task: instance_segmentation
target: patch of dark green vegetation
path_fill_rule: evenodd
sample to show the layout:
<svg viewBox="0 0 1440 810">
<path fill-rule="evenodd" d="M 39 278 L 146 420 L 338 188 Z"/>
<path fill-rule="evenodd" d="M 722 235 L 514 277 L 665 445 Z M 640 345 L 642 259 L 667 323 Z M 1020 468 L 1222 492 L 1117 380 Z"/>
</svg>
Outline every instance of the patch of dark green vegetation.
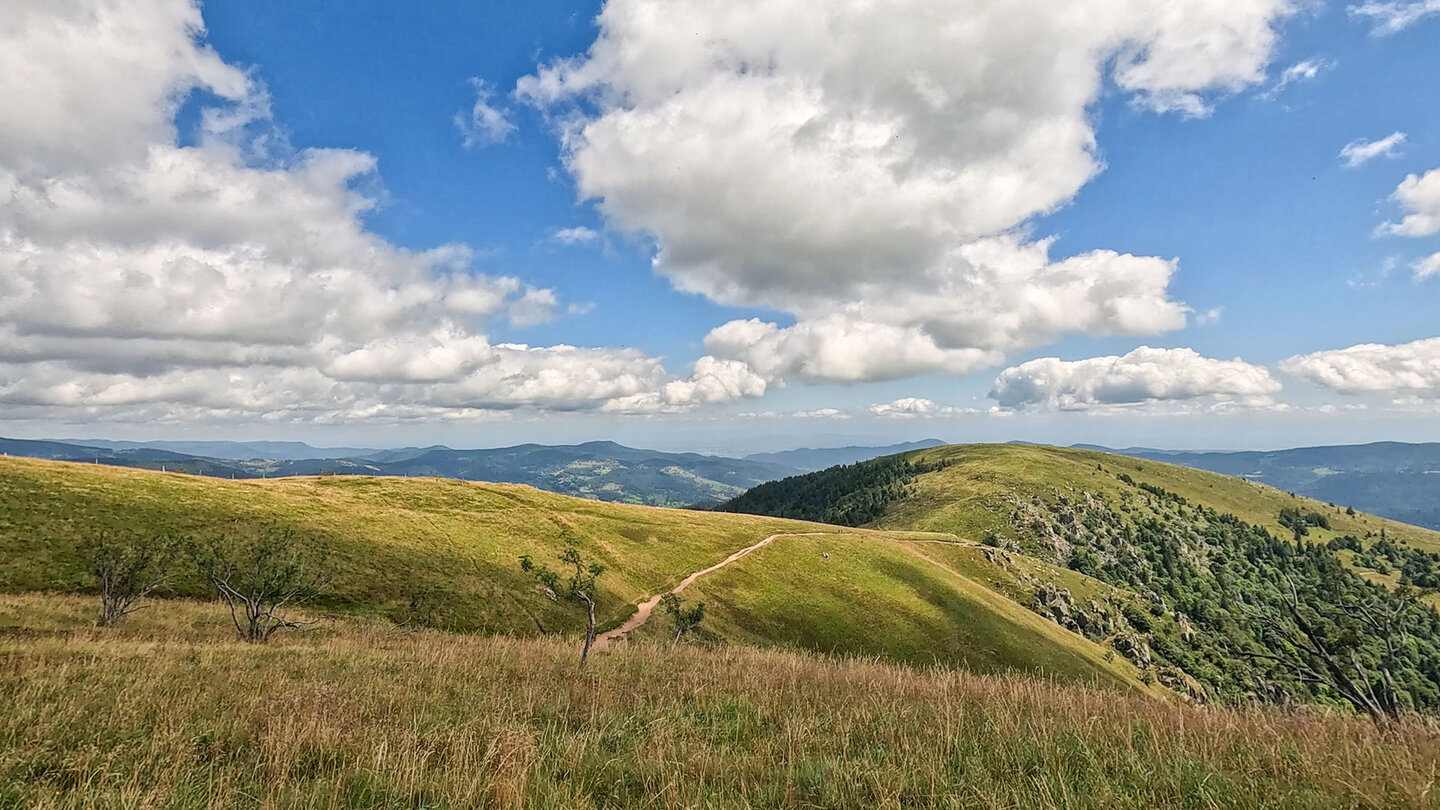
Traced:
<svg viewBox="0 0 1440 810">
<path fill-rule="evenodd" d="M 1440 555 L 1398 543 L 1386 536 L 1382 528 L 1379 538 L 1365 548 L 1360 539 L 1350 535 L 1332 539 L 1327 546 L 1333 550 L 1349 550 L 1354 552 L 1353 565 L 1387 575 L 1398 572 L 1400 584 L 1427 589 L 1440 589 Z"/>
<path fill-rule="evenodd" d="M 917 475 L 942 469 L 948 462 L 928 463 L 911 461 L 902 456 L 892 456 L 845 466 L 841 466 L 761 484 L 715 508 L 720 511 L 767 515 L 847 526 L 861 526 L 880 518 L 891 504 L 909 495 L 911 482 Z"/>
<path fill-rule="evenodd" d="M 1440 557 L 1383 539 L 1366 546 L 1351 535 L 1324 544 L 1308 543 L 1302 530 L 1324 525 L 1324 515 L 1288 510 L 1280 519 L 1295 535 L 1285 540 L 1251 524 L 1122 475 L 1134 488 L 1117 502 L 1094 493 L 1055 492 L 1050 500 L 1036 496 L 1015 502 L 1010 517 L 1015 538 L 999 538 L 1135 595 L 1080 604 L 1047 582 L 1036 588 L 1035 609 L 1082 634 L 1110 645 L 1166 685 L 1201 699 L 1229 703 L 1344 703 L 1382 719 L 1412 711 L 1440 709 L 1440 615 L 1420 599 L 1420 588 L 1434 587 Z M 1356 551 L 1363 566 L 1381 560 L 1402 571 L 1399 586 L 1392 588 L 1367 581 L 1340 557 L 1340 550 Z"/>
<path fill-rule="evenodd" d="M 1278 519 L 1279 523 L 1293 532 L 1296 538 L 1308 536 L 1310 527 L 1329 529 L 1330 525 L 1329 519 L 1323 514 L 1315 511 L 1305 511 L 1292 507 L 1286 507 L 1279 512 Z"/>
</svg>

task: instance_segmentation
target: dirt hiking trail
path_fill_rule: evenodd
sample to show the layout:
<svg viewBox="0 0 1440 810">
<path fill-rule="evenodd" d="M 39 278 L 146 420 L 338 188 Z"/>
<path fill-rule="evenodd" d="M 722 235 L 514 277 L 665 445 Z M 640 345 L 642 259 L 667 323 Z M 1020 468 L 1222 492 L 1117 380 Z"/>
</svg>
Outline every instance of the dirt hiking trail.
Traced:
<svg viewBox="0 0 1440 810">
<path fill-rule="evenodd" d="M 620 626 L 597 636 L 595 642 L 597 648 L 603 647 L 645 624 L 655 608 L 666 594 L 673 593 L 678 594 L 699 578 L 722 568 L 783 537 L 798 536 L 824 536 L 837 533 L 831 532 L 811 532 L 809 533 L 785 533 L 773 534 L 754 544 L 738 551 L 716 564 L 690 574 L 683 579 L 672 589 L 658 593 L 637 606 L 637 611 Z"/>
<path fill-rule="evenodd" d="M 596 649 L 603 648 L 645 624 L 664 596 L 670 593 L 678 594 L 699 578 L 722 568 L 781 538 L 845 535 L 849 532 L 805 532 L 773 534 L 754 544 L 735 552 L 720 562 L 709 567 L 689 574 L 672 589 L 658 593 L 638 605 L 636 612 L 620 626 L 597 636 L 594 643 Z M 974 545 L 968 542 L 955 540 L 907 539 L 900 542 L 919 542 L 942 543 L 952 545 Z"/>
</svg>

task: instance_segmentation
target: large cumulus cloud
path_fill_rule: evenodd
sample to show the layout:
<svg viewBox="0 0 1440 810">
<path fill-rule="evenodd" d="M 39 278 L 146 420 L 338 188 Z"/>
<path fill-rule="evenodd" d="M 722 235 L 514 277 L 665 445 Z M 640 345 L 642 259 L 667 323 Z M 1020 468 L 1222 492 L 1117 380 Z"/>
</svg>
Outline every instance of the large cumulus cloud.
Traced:
<svg viewBox="0 0 1440 810">
<path fill-rule="evenodd" d="M 171 419 L 481 418 L 485 412 L 523 407 L 558 409 L 661 409 L 763 392 L 763 383 L 719 384 L 708 359 L 695 380 L 675 378 L 655 359 L 633 350 L 491 344 L 485 324 L 498 318 L 522 325 L 552 318 L 557 296 L 512 278 L 477 273 L 465 245 L 447 245 L 423 252 L 402 249 L 366 230 L 362 217 L 374 204 L 375 158 L 337 148 L 293 151 L 270 120 L 265 89 L 250 72 L 228 63 L 206 45 L 200 8 L 188 0 L 59 0 L 7 5 L 0 19 L 0 402 L 9 417 Z M 174 122 L 183 100 L 206 97 L 198 132 L 181 137 Z"/>
<path fill-rule="evenodd" d="M 1228 361 L 1207 358 L 1188 348 L 1168 349 L 1141 347 L 1123 356 L 1096 357 L 1066 362 L 1054 357 L 1036 359 L 1002 371 L 989 395 L 1005 408 L 1048 408 L 1062 410 L 1092 410 L 1171 402 L 1237 403 L 1244 405 L 1271 405 L 1270 396 L 1281 388 L 1266 369 L 1237 359 Z"/>
<path fill-rule="evenodd" d="M 1321 351 L 1289 358 L 1280 365 L 1284 370 L 1329 389 L 1350 394 L 1373 392 L 1405 393 L 1429 397 L 1440 397 L 1440 338 L 1430 338 L 1397 345 L 1373 344 L 1360 344 L 1341 349 Z"/>
<path fill-rule="evenodd" d="M 962 373 L 998 362 L 1008 352 L 1069 333 L 1145 335 L 1182 327 L 1187 309 L 1168 295 L 1173 261 L 1102 251 L 1052 260 L 1049 243 L 1024 237 L 1025 222 L 1068 203 L 1101 168 L 1091 109 L 1108 82 L 1143 108 L 1192 116 L 1207 115 L 1213 97 L 1262 81 L 1286 0 L 1175 4 L 1164 0 L 1024 0 L 1018 3 L 842 0 L 821 4 L 792 0 L 609 0 L 599 18 L 600 34 L 586 54 L 550 64 L 519 84 L 518 95 L 551 112 L 562 129 L 565 161 L 583 197 L 596 200 L 611 226 L 655 239 L 655 267 L 679 288 L 723 302 L 790 312 L 796 324 L 743 321 L 722 325 L 706 341 L 712 354 L 747 363 L 765 380 L 870 380 L 935 371 Z"/>
</svg>

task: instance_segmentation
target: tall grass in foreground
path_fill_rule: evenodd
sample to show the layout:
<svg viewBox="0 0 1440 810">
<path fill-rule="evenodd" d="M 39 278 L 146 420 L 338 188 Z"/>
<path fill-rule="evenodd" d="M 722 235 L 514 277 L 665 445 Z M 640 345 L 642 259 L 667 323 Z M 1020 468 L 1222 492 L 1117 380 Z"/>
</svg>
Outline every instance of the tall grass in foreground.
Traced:
<svg viewBox="0 0 1440 810">
<path fill-rule="evenodd" d="M 397 632 L 384 624 L 330 623 L 320 632 L 279 636 L 267 647 L 235 642 L 218 605 L 167 603 L 137 614 L 120 630 L 90 628 L 91 602 L 69 597 L 0 595 L 0 806 L 33 808 L 348 807 L 986 807 L 1015 808 L 1294 807 L 1432 807 L 1440 739 L 1419 724 L 1382 732 L 1366 721 L 1258 711 L 1199 710 L 1152 699 L 1012 677 L 980 676 L 736 647 L 711 650 L 622 644 L 578 672 L 576 643 Z"/>
</svg>

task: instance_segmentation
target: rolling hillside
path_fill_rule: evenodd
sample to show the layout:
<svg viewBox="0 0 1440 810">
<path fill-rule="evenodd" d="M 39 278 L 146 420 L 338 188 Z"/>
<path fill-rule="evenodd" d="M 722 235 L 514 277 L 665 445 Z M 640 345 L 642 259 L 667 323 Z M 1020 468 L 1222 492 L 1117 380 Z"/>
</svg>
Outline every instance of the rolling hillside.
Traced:
<svg viewBox="0 0 1440 810">
<path fill-rule="evenodd" d="M 428 479 L 337 477 L 236 481 L 50 461 L 0 458 L 0 697 L 14 710 L 0 715 L 0 806 L 74 808 L 119 806 L 492 807 L 650 806 L 985 807 L 1434 807 L 1433 776 L 1439 757 L 1432 728 L 1417 720 L 1380 726 L 1345 714 L 1186 706 L 1179 694 L 1206 701 L 1205 680 L 1178 669 L 1154 628 L 1181 623 L 1138 590 L 1019 553 L 1021 544 L 1044 556 L 1052 537 L 988 534 L 984 546 L 956 532 L 841 527 L 761 516 L 653 508 L 568 498 L 523 486 Z M 332 560 L 337 576 L 325 599 L 298 612 L 321 623 L 260 646 L 238 641 L 222 605 L 185 598 L 162 599 L 116 628 L 98 628 L 79 547 L 101 532 L 205 538 L 281 525 Z M 1085 468 L 1114 460 L 1040 450 L 1019 458 L 966 448 L 940 448 L 907 474 L 887 475 L 881 523 L 921 522 L 897 507 L 940 506 L 971 488 L 1043 509 L 1077 504 Z M 682 597 L 710 608 L 691 642 L 676 644 L 658 615 L 575 670 L 579 615 L 550 603 L 517 569 L 518 554 L 552 560 L 567 540 L 611 567 L 601 578 L 601 626 L 616 627 L 645 599 L 729 558 L 735 560 L 693 581 Z M 1185 517 L 1190 529 L 1204 529 L 1205 517 L 1137 478 L 1125 472 L 1113 497 L 1146 519 Z M 421 625 L 396 626 L 416 583 L 440 594 L 437 613 Z M 1201 480 L 1239 507 L 1269 508 L 1268 497 Z M 201 583 L 182 576 L 168 597 L 205 596 Z M 1047 489 L 1024 477 L 1059 473 Z"/>
<path fill-rule="evenodd" d="M 429 589 L 436 603 L 434 626 L 455 630 L 528 636 L 575 632 L 583 626 L 580 614 L 544 598 L 516 564 L 521 554 L 552 563 L 568 540 L 605 565 L 598 613 L 602 628 L 617 625 L 646 597 L 667 590 L 685 576 L 771 535 L 785 535 L 726 574 L 705 625 L 711 638 L 828 652 L 880 655 L 896 660 L 958 664 L 979 672 L 1024 671 L 1145 691 L 1135 668 L 1094 641 L 1060 630 L 1003 593 L 933 559 L 934 541 L 957 542 L 953 537 L 865 531 L 753 516 L 611 504 L 559 496 L 524 486 L 432 479 L 329 477 L 234 481 L 80 464 L 0 458 L 0 590 L 12 592 L 85 590 L 90 584 L 80 557 L 82 544 L 102 531 L 183 535 L 199 540 L 267 525 L 285 525 L 330 556 L 337 576 L 318 608 L 351 615 L 400 617 L 417 586 Z M 205 597 L 208 591 L 194 575 L 176 581 L 171 595 Z"/>
<path fill-rule="evenodd" d="M 943 469 L 917 474 L 903 495 L 885 498 L 876 517 L 857 524 L 954 533 L 979 540 L 987 532 L 1008 532 L 1012 527 L 1005 501 L 1013 495 L 1048 494 L 1061 487 L 1115 496 L 1133 489 L 1118 478 L 1122 472 L 1286 537 L 1292 532 L 1278 521 L 1280 510 L 1290 507 L 1322 511 L 1331 517 L 1329 529 L 1316 529 L 1312 539 L 1326 540 L 1346 534 L 1377 534 L 1383 528 L 1391 536 L 1430 550 L 1440 551 L 1440 532 L 1360 512 L 1348 516 L 1341 501 L 1334 504 L 1296 496 L 1265 484 L 1167 463 L 1085 449 L 1013 444 L 947 445 L 864 462 L 849 469 L 871 468 L 899 460 L 922 466 L 943 465 Z M 799 495 L 759 510 L 747 508 L 768 493 L 784 489 L 779 482 L 764 484 L 725 505 L 725 510 L 811 516 L 800 501 L 823 489 L 827 494 L 815 501 L 829 508 L 846 496 L 854 499 L 866 486 L 836 484 L 847 473 L 824 471 L 791 478 Z"/>
<path fill-rule="evenodd" d="M 1277 491 L 1265 485 L 1168 464 L 1079 449 L 1016 445 L 972 445 L 928 449 L 763 484 L 720 508 L 724 510 L 829 521 L 880 529 L 947 533 L 1067 568 L 1109 585 L 1117 593 L 1094 598 L 1059 590 L 1033 577 L 1018 599 L 1077 633 L 1110 643 L 1176 691 L 1227 701 L 1337 701 L 1341 692 L 1317 683 L 1304 649 L 1306 627 L 1318 634 L 1323 649 L 1315 660 L 1355 653 L 1354 689 L 1381 682 L 1397 683 L 1403 708 L 1440 708 L 1440 616 L 1401 583 L 1432 589 L 1440 583 L 1440 533 Z M 1370 629 L 1364 612 L 1396 608 L 1406 628 Z M 1394 632 L 1408 640 L 1389 653 L 1379 637 Z"/>
</svg>

